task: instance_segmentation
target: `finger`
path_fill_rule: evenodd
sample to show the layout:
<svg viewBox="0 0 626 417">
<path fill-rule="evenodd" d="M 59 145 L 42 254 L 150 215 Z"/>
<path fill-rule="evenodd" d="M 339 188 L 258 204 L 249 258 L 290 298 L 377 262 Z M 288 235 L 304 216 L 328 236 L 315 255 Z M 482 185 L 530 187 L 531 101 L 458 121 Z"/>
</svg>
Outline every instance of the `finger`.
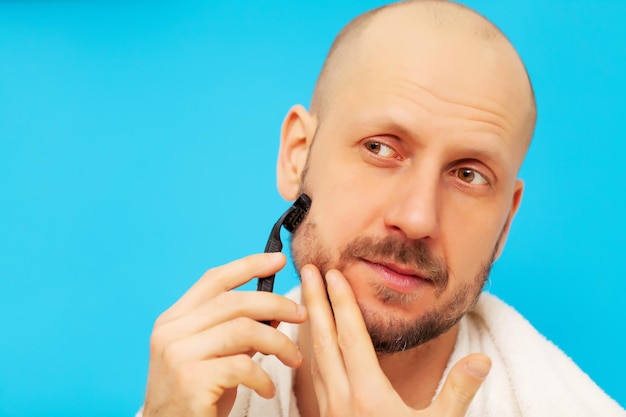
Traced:
<svg viewBox="0 0 626 417">
<path fill-rule="evenodd" d="M 230 291 L 221 294 L 207 301 L 192 311 L 184 315 L 165 323 L 160 323 L 158 327 L 154 329 L 153 337 L 159 339 L 161 345 L 166 345 L 175 341 L 183 339 L 224 322 L 240 317 L 248 317 L 255 320 L 270 320 L 274 322 L 302 323 L 307 317 L 305 307 L 281 295 L 265 292 L 252 292 Z"/>
<path fill-rule="evenodd" d="M 326 393 L 326 388 L 322 382 L 321 377 L 319 373 L 320 371 L 314 356 L 310 358 L 310 372 L 314 390 L 316 397 L 318 407 L 319 415 L 322 416 L 329 416 L 328 407 L 328 397 Z"/>
<path fill-rule="evenodd" d="M 287 366 L 296 367 L 301 364 L 302 357 L 296 344 L 280 331 L 252 319 L 241 317 L 236 319 L 223 323 L 170 345 L 163 352 L 164 360 L 172 367 L 176 367 L 179 363 L 200 361 L 212 358 L 259 352 L 274 355 Z"/>
<path fill-rule="evenodd" d="M 243 385 L 255 391 L 264 398 L 272 398 L 275 394 L 275 387 L 269 375 L 247 355 L 239 355 L 186 364 L 179 368 L 177 375 L 179 384 L 191 392 L 189 396 L 200 395 L 206 406 L 216 405 L 226 390 Z"/>
<path fill-rule="evenodd" d="M 491 367 L 491 361 L 486 355 L 480 354 L 473 354 L 464 358 L 453 366 L 448 375 L 440 393 L 437 398 L 429 409 L 433 409 L 435 415 L 454 417 L 459 417 L 464 416 L 471 402 L 487 375 Z"/>
<path fill-rule="evenodd" d="M 324 386 L 330 402 L 333 397 L 338 398 L 342 396 L 348 399 L 348 385 L 342 356 L 337 343 L 337 334 L 333 314 L 330 306 L 322 277 L 318 269 L 312 265 L 307 265 L 301 270 L 303 300 L 306 307 L 309 318 L 310 333 L 312 349 L 318 372 L 313 373 L 313 380 Z"/>
<path fill-rule="evenodd" d="M 360 309 L 357 303 L 353 292 L 348 282 L 339 270 L 330 270 L 326 275 L 327 287 L 334 314 L 338 344 L 343 357 L 349 383 L 354 387 L 365 384 L 370 385 L 365 389 L 354 388 L 354 392 L 378 390 L 386 389 L 391 386 L 379 365 L 377 356 Z M 379 386 L 370 386 L 373 384 L 379 384 Z"/>
<path fill-rule="evenodd" d="M 212 298 L 223 292 L 236 288 L 256 277 L 266 277 L 276 273 L 285 266 L 286 258 L 282 253 L 264 253 L 247 256 L 224 265 L 208 270 L 171 308 L 164 313 L 160 320 L 165 321 L 175 318 L 196 307 L 208 299 Z"/>
<path fill-rule="evenodd" d="M 248 356 L 243 354 L 234 356 L 184 364 L 172 370 L 168 373 L 158 372 L 154 375 L 152 367 L 148 380 L 148 387 L 144 409 L 144 415 L 185 415 L 202 416 L 213 415 L 225 415 L 229 413 L 235 398 L 234 392 L 239 385 L 244 385 L 255 391 L 263 397 L 269 398 L 275 395 L 275 388 L 268 374 Z"/>
</svg>

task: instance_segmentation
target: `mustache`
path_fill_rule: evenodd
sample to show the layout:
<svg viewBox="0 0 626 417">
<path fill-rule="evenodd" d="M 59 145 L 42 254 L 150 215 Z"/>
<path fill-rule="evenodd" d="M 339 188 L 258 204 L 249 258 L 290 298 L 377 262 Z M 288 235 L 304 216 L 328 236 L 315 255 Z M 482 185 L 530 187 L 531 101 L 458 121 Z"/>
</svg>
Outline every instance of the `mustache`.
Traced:
<svg viewBox="0 0 626 417">
<path fill-rule="evenodd" d="M 417 271 L 434 284 L 437 293 L 443 292 L 447 286 L 449 278 L 449 273 L 444 261 L 433 255 L 428 246 L 423 240 L 415 240 L 409 241 L 393 236 L 388 236 L 381 238 L 365 237 L 358 237 L 349 243 L 340 251 L 339 268 L 355 260 L 360 259 L 383 261 L 401 265 Z"/>
</svg>

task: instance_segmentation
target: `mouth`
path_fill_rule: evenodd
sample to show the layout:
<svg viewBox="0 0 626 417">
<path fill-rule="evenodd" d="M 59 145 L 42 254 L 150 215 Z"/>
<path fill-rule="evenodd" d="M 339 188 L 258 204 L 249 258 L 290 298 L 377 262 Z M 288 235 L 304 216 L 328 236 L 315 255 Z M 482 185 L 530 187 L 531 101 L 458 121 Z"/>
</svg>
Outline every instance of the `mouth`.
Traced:
<svg viewBox="0 0 626 417">
<path fill-rule="evenodd" d="M 381 262 L 364 259 L 360 260 L 375 273 L 380 283 L 391 290 L 396 292 L 405 294 L 412 293 L 422 290 L 427 286 L 432 286 L 433 282 L 418 271 L 414 269 L 391 263 Z"/>
</svg>

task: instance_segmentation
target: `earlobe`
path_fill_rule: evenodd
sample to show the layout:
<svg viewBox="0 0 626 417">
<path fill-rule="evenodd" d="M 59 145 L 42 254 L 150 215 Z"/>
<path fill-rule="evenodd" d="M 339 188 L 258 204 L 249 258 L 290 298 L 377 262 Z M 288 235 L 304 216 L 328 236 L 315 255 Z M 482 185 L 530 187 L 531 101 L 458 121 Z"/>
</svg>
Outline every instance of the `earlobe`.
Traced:
<svg viewBox="0 0 626 417">
<path fill-rule="evenodd" d="M 306 164 L 310 145 L 312 142 L 316 127 L 316 120 L 302 105 L 296 105 L 291 108 L 284 119 L 281 131 L 281 139 L 277 165 L 277 185 L 280 195 L 287 200 L 293 200 L 297 198 L 301 186 L 302 174 Z"/>
<path fill-rule="evenodd" d="M 498 243 L 498 248 L 494 258 L 494 261 L 500 257 L 509 233 L 512 221 L 520 206 L 522 198 L 524 185 L 523 180 L 517 179 L 516 181 L 511 207 L 505 224 L 500 236 Z"/>
</svg>

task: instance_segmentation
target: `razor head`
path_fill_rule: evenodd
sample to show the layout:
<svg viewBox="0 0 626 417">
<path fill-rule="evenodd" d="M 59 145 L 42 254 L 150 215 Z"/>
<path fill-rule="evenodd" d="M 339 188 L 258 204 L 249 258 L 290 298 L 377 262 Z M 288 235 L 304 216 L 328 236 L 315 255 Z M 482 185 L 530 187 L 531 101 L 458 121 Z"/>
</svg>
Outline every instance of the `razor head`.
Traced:
<svg viewBox="0 0 626 417">
<path fill-rule="evenodd" d="M 303 193 L 298 198 L 294 203 L 284 219 L 283 225 L 289 232 L 293 233 L 302 222 L 303 221 L 311 206 L 311 200 L 308 195 Z"/>
</svg>

